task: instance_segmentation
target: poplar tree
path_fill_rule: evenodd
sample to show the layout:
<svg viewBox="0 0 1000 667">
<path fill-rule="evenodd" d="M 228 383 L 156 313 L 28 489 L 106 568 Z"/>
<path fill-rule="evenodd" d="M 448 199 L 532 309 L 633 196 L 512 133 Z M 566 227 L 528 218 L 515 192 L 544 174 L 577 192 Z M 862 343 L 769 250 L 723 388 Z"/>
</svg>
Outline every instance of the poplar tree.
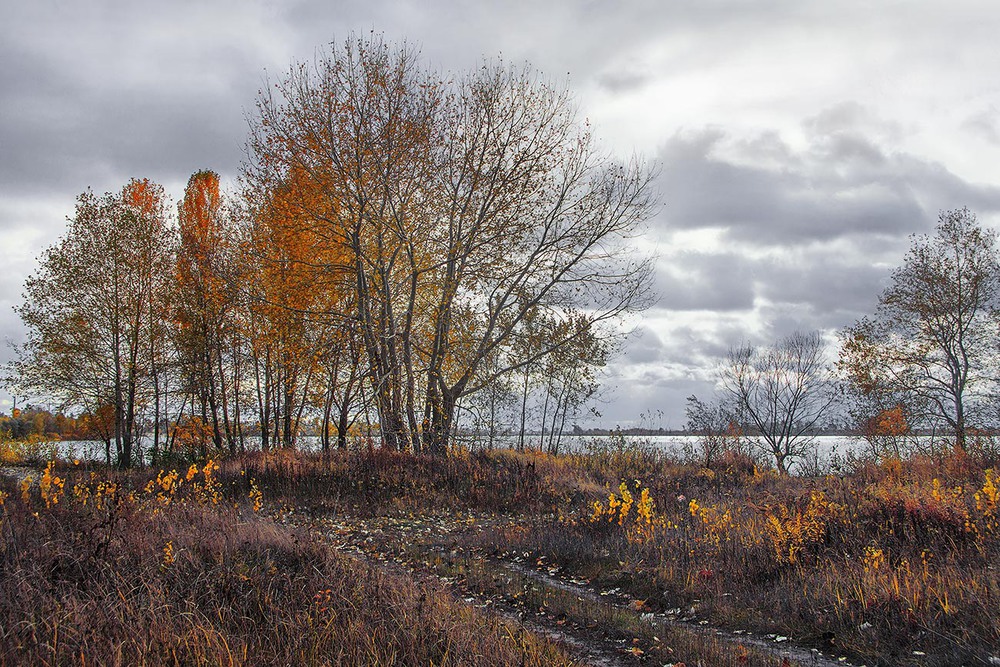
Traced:
<svg viewBox="0 0 1000 667">
<path fill-rule="evenodd" d="M 621 162 L 599 149 L 567 89 L 549 84 L 530 69 L 490 63 L 468 74 L 445 78 L 421 65 L 417 51 L 374 38 L 352 38 L 309 65 L 298 65 L 259 98 L 245 181 L 257 200 L 285 174 L 302 171 L 314 186 L 301 202 L 319 237 L 348 251 L 342 266 L 354 285 L 350 308 L 337 314 L 356 331 L 365 360 L 365 379 L 377 410 L 382 441 L 386 447 L 446 452 L 462 398 L 591 337 L 606 337 L 620 317 L 645 307 L 651 263 L 636 250 L 633 240 L 655 208 L 651 170 L 640 160 Z M 527 356 L 516 355 L 518 337 L 530 334 L 530 319 L 538 314 L 573 326 L 552 326 Z"/>
</svg>

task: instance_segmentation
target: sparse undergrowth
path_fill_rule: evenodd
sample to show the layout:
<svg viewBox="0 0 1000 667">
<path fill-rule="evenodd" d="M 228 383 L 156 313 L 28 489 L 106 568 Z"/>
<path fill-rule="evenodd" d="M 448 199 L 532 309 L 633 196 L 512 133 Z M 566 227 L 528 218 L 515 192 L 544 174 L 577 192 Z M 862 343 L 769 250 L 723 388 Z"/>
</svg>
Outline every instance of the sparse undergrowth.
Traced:
<svg viewBox="0 0 1000 667">
<path fill-rule="evenodd" d="M 933 461 L 926 459 L 862 466 L 851 475 L 799 478 L 666 466 L 651 478 L 627 475 L 602 498 L 560 520 L 501 527 L 475 538 L 476 545 L 501 553 L 509 548 L 545 558 L 606 587 L 622 587 L 654 609 L 683 608 L 722 626 L 789 635 L 804 644 L 845 654 L 867 664 L 900 665 L 990 664 L 1000 642 L 1000 619 L 995 602 L 1000 594 L 1000 515 L 1000 474 L 960 452 Z"/>
</svg>

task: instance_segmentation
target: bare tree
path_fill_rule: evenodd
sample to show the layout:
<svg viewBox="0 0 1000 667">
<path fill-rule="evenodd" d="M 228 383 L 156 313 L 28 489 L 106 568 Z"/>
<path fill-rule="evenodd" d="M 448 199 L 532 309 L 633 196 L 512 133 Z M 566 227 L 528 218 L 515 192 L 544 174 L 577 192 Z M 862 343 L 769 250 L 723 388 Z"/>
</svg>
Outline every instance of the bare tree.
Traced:
<svg viewBox="0 0 1000 667">
<path fill-rule="evenodd" d="M 719 463 L 724 456 L 737 456 L 749 461 L 753 458 L 747 446 L 739 408 L 730 400 L 720 398 L 707 403 L 693 395 L 687 398 L 685 411 L 687 432 L 698 437 L 697 446 L 700 450 L 701 462 L 704 467 L 710 468 Z M 693 447 L 691 454 L 696 453 Z"/>
<path fill-rule="evenodd" d="M 762 348 L 744 344 L 730 350 L 722 375 L 723 386 L 745 416 L 766 452 L 773 456 L 779 473 L 787 474 L 791 460 L 803 454 L 805 445 L 811 440 L 813 430 L 833 405 L 835 394 L 832 389 L 824 359 L 824 344 L 819 332 L 806 334 L 795 332 L 772 346 Z"/>
<path fill-rule="evenodd" d="M 954 435 L 956 445 L 964 449 L 971 410 L 986 402 L 995 381 L 996 348 L 1000 270 L 995 233 L 979 226 L 974 215 L 965 208 L 942 213 L 934 236 L 915 236 L 902 266 L 893 271 L 891 285 L 881 294 L 875 316 L 863 319 L 841 333 L 840 371 L 861 394 L 884 403 L 884 396 L 896 397 L 896 402 L 910 407 L 912 416 L 920 413 L 911 407 L 922 406 L 932 421 L 943 421 Z"/>
<path fill-rule="evenodd" d="M 450 429 L 456 401 L 500 376 L 601 333 L 601 325 L 644 306 L 651 268 L 630 241 L 654 208 L 650 171 L 638 160 L 623 164 L 599 151 L 566 90 L 547 86 L 530 70 L 488 64 L 463 79 L 456 92 L 454 104 L 446 108 L 441 187 L 446 205 L 434 244 L 440 263 L 433 275 L 439 286 L 428 368 L 424 442 L 432 449 L 442 449 Z M 503 356 L 511 363 L 492 374 L 479 373 L 483 361 L 527 332 L 529 318 L 540 312 L 554 323 L 532 357 Z M 452 333 L 464 323 L 465 344 L 454 346 Z"/>
</svg>

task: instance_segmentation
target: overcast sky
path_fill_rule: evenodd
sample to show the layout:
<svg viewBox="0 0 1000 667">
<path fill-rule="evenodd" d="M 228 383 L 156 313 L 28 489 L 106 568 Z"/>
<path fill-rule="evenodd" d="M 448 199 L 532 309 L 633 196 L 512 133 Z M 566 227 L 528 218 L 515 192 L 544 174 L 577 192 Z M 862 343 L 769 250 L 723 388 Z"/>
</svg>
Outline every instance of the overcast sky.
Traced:
<svg viewBox="0 0 1000 667">
<path fill-rule="evenodd" d="M 460 72 L 501 54 L 508 61 L 529 63 L 556 81 L 567 81 L 605 146 L 625 157 L 637 152 L 659 163 L 662 212 L 649 223 L 649 240 L 658 247 L 658 304 L 644 315 L 609 373 L 604 423 L 627 425 L 662 410 L 646 424 L 682 427 L 685 396 L 711 394 L 714 370 L 729 346 L 742 340 L 767 342 L 794 330 L 834 332 L 869 312 L 909 244 L 907 235 L 931 231 L 940 211 L 968 206 L 991 228 L 1000 218 L 1000 13 L 991 1 L 914 2 L 766 0 L 296 1 L 177 1 L 0 0 L 0 336 L 16 343 L 22 333 L 12 309 L 40 251 L 59 236 L 80 192 L 118 190 L 131 176 L 156 179 L 177 201 L 190 174 L 202 167 L 218 171 L 229 184 L 239 171 L 249 112 L 266 76 L 278 77 L 295 61 L 309 60 L 325 44 L 370 30 L 420 46 L 427 65 Z"/>
</svg>

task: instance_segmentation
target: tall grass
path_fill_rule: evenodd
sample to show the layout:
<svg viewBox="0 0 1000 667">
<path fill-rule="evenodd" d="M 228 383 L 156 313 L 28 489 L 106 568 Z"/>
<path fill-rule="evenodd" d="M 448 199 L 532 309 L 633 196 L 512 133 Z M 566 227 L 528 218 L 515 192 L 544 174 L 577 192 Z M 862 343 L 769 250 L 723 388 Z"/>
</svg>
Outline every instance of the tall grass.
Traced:
<svg viewBox="0 0 1000 667">
<path fill-rule="evenodd" d="M 722 457 L 709 469 L 681 462 L 650 449 L 611 439 L 582 454 L 554 456 L 533 452 L 459 452 L 445 459 L 382 451 L 305 455 L 288 452 L 258 454 L 179 471 L 142 471 L 108 480 L 90 471 L 62 473 L 50 466 L 35 484 L 19 488 L 8 482 L 2 509 L 0 567 L 0 641 L 5 662 L 78 663 L 80 653 L 107 662 L 155 663 L 177 655 L 180 662 L 311 664 L 332 661 L 498 664 L 566 659 L 550 649 L 510 639 L 503 624 L 413 586 L 332 555 L 302 534 L 263 521 L 252 511 L 262 500 L 365 515 L 481 509 L 500 518 L 468 538 L 468 544 L 500 556 L 513 550 L 534 554 L 597 586 L 621 587 L 654 611 L 684 609 L 683 615 L 735 629 L 775 632 L 873 664 L 987 664 L 1000 646 L 1000 478 L 992 458 L 955 452 L 855 464 L 845 474 L 794 478 L 760 470 L 737 457 Z"/>
<path fill-rule="evenodd" d="M 0 465 L 38 465 L 52 459 L 55 455 L 57 443 L 49 437 L 37 434 L 32 434 L 24 438 L 14 439 L 0 432 Z"/>
<path fill-rule="evenodd" d="M 500 512 L 520 512 L 557 511 L 600 492 L 602 487 L 570 459 L 537 452 L 517 452 L 501 451 L 475 452 L 459 451 L 445 458 L 379 450 L 366 452 L 332 452 L 326 455 L 305 455 L 290 451 L 252 454 L 222 463 L 221 476 L 231 480 L 254 477 L 269 498 L 286 502 L 325 504 L 347 502 L 364 511 L 402 510 L 467 507 Z"/>
</svg>

